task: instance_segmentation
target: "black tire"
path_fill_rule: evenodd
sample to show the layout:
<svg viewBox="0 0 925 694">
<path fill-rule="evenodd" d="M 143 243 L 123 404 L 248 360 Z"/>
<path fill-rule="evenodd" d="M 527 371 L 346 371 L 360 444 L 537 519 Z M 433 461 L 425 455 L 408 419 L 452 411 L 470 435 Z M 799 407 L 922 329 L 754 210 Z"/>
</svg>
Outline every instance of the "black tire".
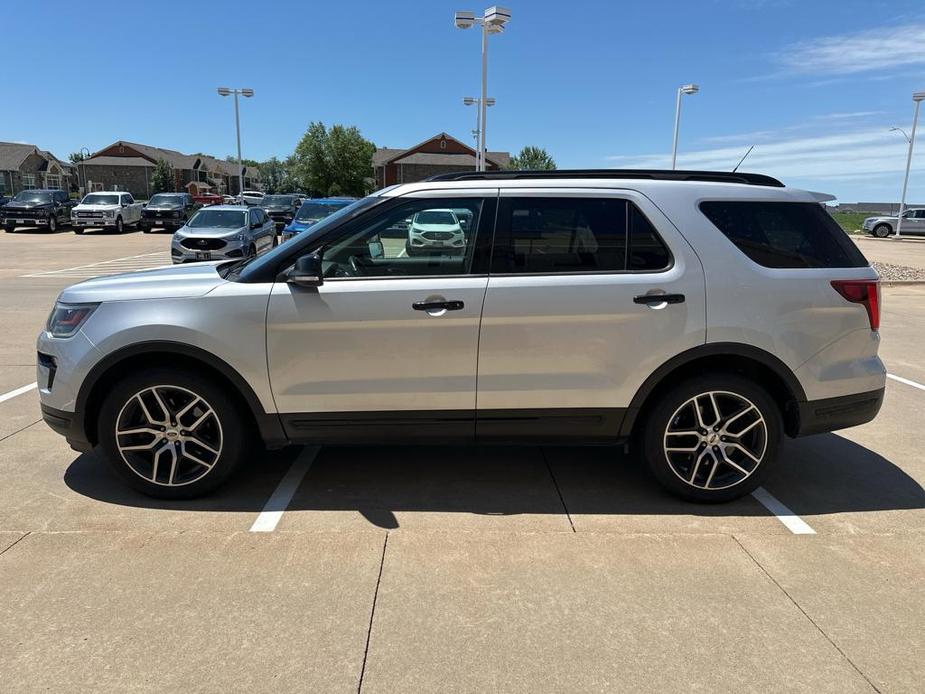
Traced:
<svg viewBox="0 0 925 694">
<path fill-rule="evenodd" d="M 654 476 L 670 492 L 686 500 L 709 503 L 725 502 L 738 498 L 755 490 L 776 462 L 782 430 L 782 419 L 778 405 L 763 387 L 745 378 L 731 373 L 715 372 L 703 374 L 685 381 L 665 392 L 648 412 L 642 434 L 643 455 Z M 721 440 L 722 430 L 716 432 L 708 394 L 712 392 L 720 412 L 720 422 L 732 420 L 730 433 L 737 432 L 755 422 L 741 441 L 744 447 L 760 454 L 757 464 L 739 448 L 733 448 L 734 435 Z M 701 417 L 707 425 L 705 437 L 698 434 L 667 434 L 670 425 L 675 432 L 700 428 L 690 402 L 696 397 L 702 411 Z M 672 448 L 699 447 L 693 452 L 666 452 L 666 441 L 673 442 Z M 755 410 L 744 410 L 746 403 L 752 405 Z M 759 414 L 764 423 L 763 429 L 757 419 Z M 687 475 L 698 484 L 692 484 Z M 743 416 L 734 419 L 738 412 Z"/>
<path fill-rule="evenodd" d="M 57 216 L 53 213 L 48 219 L 48 229 L 50 233 L 55 233 L 57 230 Z"/>
<path fill-rule="evenodd" d="M 76 235 L 83 235 L 84 231 L 84 227 L 75 226 L 74 225 L 73 230 Z"/>
<path fill-rule="evenodd" d="M 889 225 L 885 224 L 880 224 L 875 226 L 872 232 L 873 236 L 880 238 L 886 238 L 894 233 Z"/>
<path fill-rule="evenodd" d="M 149 226 L 143 225 L 141 227 L 142 232 L 147 234 L 152 232 L 153 228 Z"/>
<path fill-rule="evenodd" d="M 124 231 L 124 224 L 123 220 L 120 215 L 116 220 L 115 226 L 115 230 L 117 234 L 122 234 Z"/>
<path fill-rule="evenodd" d="M 247 454 L 250 435 L 249 417 L 225 388 L 208 378 L 190 370 L 156 367 L 125 378 L 114 385 L 102 405 L 97 423 L 99 443 L 105 459 L 118 476 L 133 488 L 149 496 L 167 499 L 186 499 L 201 496 L 217 488 L 231 476 Z M 185 392 L 200 397 L 201 407 L 194 407 L 182 418 L 178 418 L 176 427 L 164 426 L 164 434 L 123 434 L 123 445 L 145 445 L 152 441 L 155 449 L 171 447 L 170 438 L 185 425 L 192 426 L 189 418 L 198 418 L 206 406 L 213 412 L 196 431 L 200 433 L 208 426 L 213 435 L 208 441 L 214 445 L 218 443 L 219 456 L 209 456 L 207 449 L 197 447 L 196 438 L 172 443 L 177 454 L 182 450 L 176 466 L 176 484 L 168 487 L 170 466 L 147 465 L 145 451 L 121 453 L 117 442 L 116 427 L 148 426 L 143 422 L 136 425 L 131 420 L 132 415 L 144 412 L 137 405 L 136 395 L 157 385 L 161 400 L 170 408 L 175 401 L 180 409 L 192 400 L 182 400 Z M 147 391 L 148 410 L 155 419 L 168 419 L 151 394 Z M 210 458 L 211 466 L 203 473 L 203 466 L 186 459 L 187 446 L 190 453 Z M 138 436 L 143 438 L 131 440 L 124 436 Z M 144 478 L 143 472 L 154 479 Z M 183 397 L 174 400 L 175 394 Z"/>
<path fill-rule="evenodd" d="M 257 249 L 255 245 L 253 244 L 252 243 L 248 249 L 247 256 L 247 258 L 253 258 L 257 256 Z"/>
<path fill-rule="evenodd" d="M 4 225 L 4 229 L 6 233 L 14 233 L 16 228 L 15 225 Z"/>
</svg>

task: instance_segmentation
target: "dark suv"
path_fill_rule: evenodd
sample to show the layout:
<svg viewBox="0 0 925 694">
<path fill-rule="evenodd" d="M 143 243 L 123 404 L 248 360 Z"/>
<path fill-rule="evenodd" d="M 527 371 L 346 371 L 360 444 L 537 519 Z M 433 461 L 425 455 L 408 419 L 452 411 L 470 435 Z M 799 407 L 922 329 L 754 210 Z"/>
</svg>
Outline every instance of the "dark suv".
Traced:
<svg viewBox="0 0 925 694">
<path fill-rule="evenodd" d="M 281 229 L 291 223 L 302 204 L 302 197 L 294 194 L 274 194 L 265 196 L 259 205 L 275 223 L 277 230 Z"/>
<path fill-rule="evenodd" d="M 0 208 L 0 221 L 7 232 L 12 232 L 18 227 L 46 228 L 52 232 L 56 231 L 59 225 L 66 225 L 71 223 L 71 209 L 76 205 L 76 201 L 69 200 L 68 192 L 61 190 L 34 189 L 22 191 L 14 196 L 12 200 Z"/>
<path fill-rule="evenodd" d="M 169 230 L 175 230 L 183 227 L 193 214 L 200 206 L 193 199 L 192 195 L 185 193 L 158 193 L 153 196 L 142 211 L 142 217 L 139 225 L 145 233 L 150 232 L 156 225 Z"/>
</svg>

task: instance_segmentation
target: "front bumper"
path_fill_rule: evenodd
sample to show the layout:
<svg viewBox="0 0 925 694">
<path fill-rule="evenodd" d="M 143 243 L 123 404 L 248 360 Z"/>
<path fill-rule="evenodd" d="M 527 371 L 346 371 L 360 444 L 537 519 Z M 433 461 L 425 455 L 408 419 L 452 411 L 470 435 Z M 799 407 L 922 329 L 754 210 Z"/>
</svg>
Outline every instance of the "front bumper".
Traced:
<svg viewBox="0 0 925 694">
<path fill-rule="evenodd" d="M 23 218 L 18 218 L 14 216 L 8 216 L 3 218 L 1 223 L 6 226 L 23 227 L 37 227 L 46 226 L 50 223 L 48 217 L 34 218 L 27 217 Z"/>
<path fill-rule="evenodd" d="M 115 218 L 73 218 L 72 216 L 71 221 L 73 226 L 78 227 L 102 228 L 104 227 L 115 226 L 116 222 Z"/>
<path fill-rule="evenodd" d="M 166 218 L 142 217 L 139 223 L 142 228 L 148 228 L 161 227 L 167 229 L 179 229 L 184 225 L 186 220 L 182 218 Z"/>
<path fill-rule="evenodd" d="M 52 408 L 46 405 L 40 404 L 42 416 L 46 424 L 55 432 L 65 437 L 72 449 L 79 452 L 88 452 L 93 449 L 93 445 L 88 439 L 84 430 L 83 417 L 75 412 L 68 412 Z"/>
<path fill-rule="evenodd" d="M 226 240 L 224 248 L 213 250 L 207 249 L 199 250 L 187 248 L 174 239 L 171 245 L 171 257 L 174 264 L 193 262 L 202 262 L 215 260 L 238 259 L 245 257 L 248 242 L 233 240 Z"/>
<path fill-rule="evenodd" d="M 882 405 L 885 387 L 874 391 L 797 403 L 798 423 L 797 436 L 804 436 L 838 430 L 867 423 L 876 417 Z"/>
</svg>

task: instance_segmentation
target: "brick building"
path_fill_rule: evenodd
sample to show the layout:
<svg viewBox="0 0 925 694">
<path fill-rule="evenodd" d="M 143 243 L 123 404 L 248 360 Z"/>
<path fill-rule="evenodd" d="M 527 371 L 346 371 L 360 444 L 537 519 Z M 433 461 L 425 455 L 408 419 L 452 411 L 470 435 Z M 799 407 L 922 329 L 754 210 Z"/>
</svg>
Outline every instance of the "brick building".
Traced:
<svg viewBox="0 0 925 694">
<path fill-rule="evenodd" d="M 0 195 L 11 196 L 23 190 L 42 188 L 59 189 L 69 191 L 76 186 L 75 166 L 67 162 L 60 160 L 52 154 L 31 144 L 0 142 Z"/>
<path fill-rule="evenodd" d="M 476 161 L 476 150 L 444 132 L 442 132 L 408 149 L 379 148 L 374 154 L 373 162 L 376 184 L 379 188 L 394 184 L 423 180 L 433 175 L 470 170 L 474 172 Z M 488 152 L 486 158 L 486 167 L 489 171 L 504 168 L 510 163 L 510 154 L 506 152 Z"/>
<path fill-rule="evenodd" d="M 175 179 L 173 187 L 175 191 L 198 192 L 210 192 L 233 195 L 240 192 L 237 165 L 202 154 L 185 154 L 174 150 L 123 141 L 118 141 L 78 163 L 80 186 L 87 192 L 97 190 L 127 190 L 140 199 L 148 199 L 151 194 L 151 178 L 158 161 L 163 159 L 173 167 Z M 261 189 L 259 170 L 244 166 L 244 189 Z"/>
</svg>

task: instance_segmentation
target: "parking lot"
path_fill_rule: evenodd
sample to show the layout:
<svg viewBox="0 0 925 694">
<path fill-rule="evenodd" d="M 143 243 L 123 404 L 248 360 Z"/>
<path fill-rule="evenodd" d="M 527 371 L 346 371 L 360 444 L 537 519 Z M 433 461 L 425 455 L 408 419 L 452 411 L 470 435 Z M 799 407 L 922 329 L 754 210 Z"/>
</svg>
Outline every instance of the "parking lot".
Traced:
<svg viewBox="0 0 925 694">
<path fill-rule="evenodd" d="M 925 680 L 925 462 L 917 443 L 925 424 L 925 285 L 884 286 L 881 354 L 891 375 L 881 415 L 867 426 L 786 442 L 780 468 L 756 495 L 718 507 L 684 503 L 664 493 L 632 456 L 609 448 L 545 447 L 331 447 L 277 452 L 255 460 L 216 494 L 196 501 L 160 502 L 129 491 L 91 454 L 76 454 L 41 421 L 36 390 L 34 341 L 60 288 L 84 278 L 169 263 L 168 234 L 74 234 L 67 231 L 0 234 L 0 643 L 0 680 L 4 691 L 120 691 L 477 692 L 694 691 L 916 692 Z M 869 259 L 925 267 L 925 242 L 857 241 Z"/>
</svg>

